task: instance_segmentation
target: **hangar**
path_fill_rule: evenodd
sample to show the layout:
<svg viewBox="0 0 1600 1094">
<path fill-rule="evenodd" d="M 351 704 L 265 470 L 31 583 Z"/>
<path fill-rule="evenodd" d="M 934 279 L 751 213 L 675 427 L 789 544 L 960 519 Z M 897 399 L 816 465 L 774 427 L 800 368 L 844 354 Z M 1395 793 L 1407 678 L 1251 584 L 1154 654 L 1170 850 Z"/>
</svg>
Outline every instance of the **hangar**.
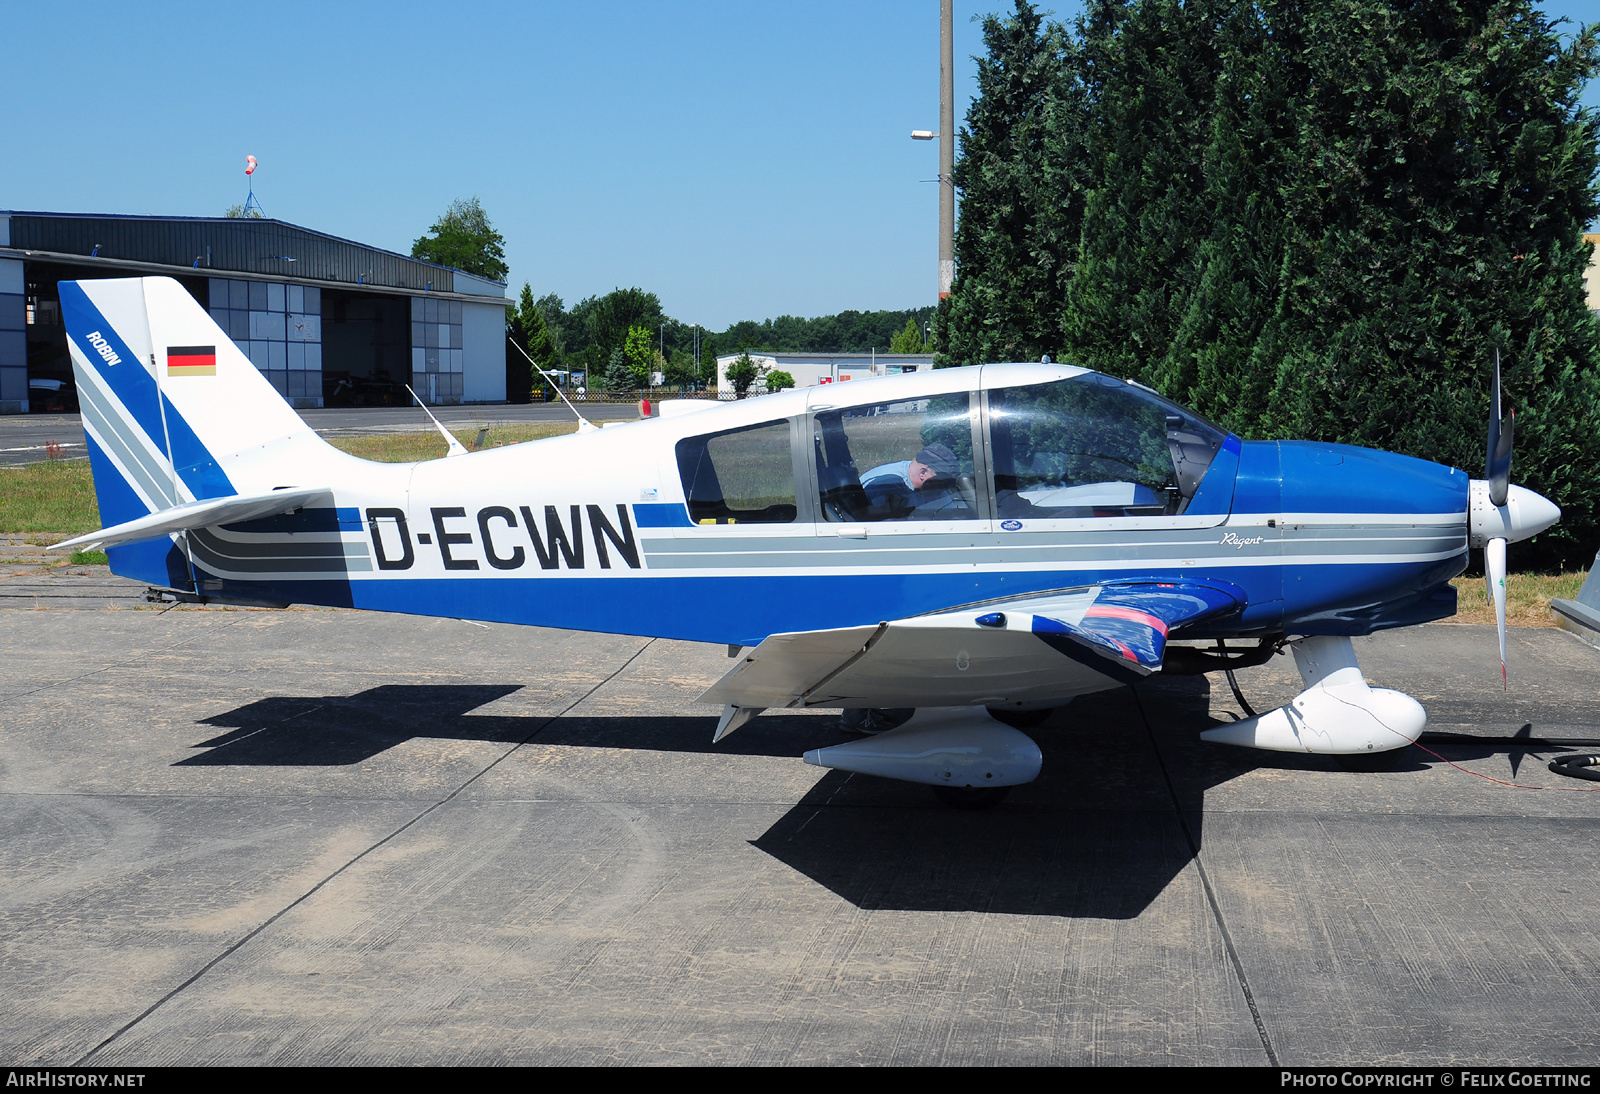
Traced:
<svg viewBox="0 0 1600 1094">
<path fill-rule="evenodd" d="M 506 401 L 505 284 L 273 219 L 114 215 L 0 211 L 0 413 L 77 409 L 57 286 L 60 280 L 167 275 L 184 285 L 275 387 L 296 408 L 407 404 L 406 383 L 428 404 L 494 403 Z"/>
</svg>

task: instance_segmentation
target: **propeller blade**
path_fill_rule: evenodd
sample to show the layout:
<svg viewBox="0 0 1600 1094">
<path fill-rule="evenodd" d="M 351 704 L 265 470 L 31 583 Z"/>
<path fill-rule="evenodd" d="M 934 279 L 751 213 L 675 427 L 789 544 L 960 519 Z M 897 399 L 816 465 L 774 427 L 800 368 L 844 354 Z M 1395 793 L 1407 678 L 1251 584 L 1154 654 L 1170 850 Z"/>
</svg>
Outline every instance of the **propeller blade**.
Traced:
<svg viewBox="0 0 1600 1094">
<path fill-rule="evenodd" d="M 1484 553 L 1486 575 L 1493 595 L 1499 641 L 1503 690 L 1506 686 L 1506 538 L 1493 538 L 1486 541 Z"/>
<path fill-rule="evenodd" d="M 1496 507 L 1504 506 L 1507 500 L 1514 431 L 1514 411 L 1502 411 L 1500 358 L 1496 349 L 1492 387 L 1485 478 L 1489 485 L 1489 501 Z"/>
</svg>

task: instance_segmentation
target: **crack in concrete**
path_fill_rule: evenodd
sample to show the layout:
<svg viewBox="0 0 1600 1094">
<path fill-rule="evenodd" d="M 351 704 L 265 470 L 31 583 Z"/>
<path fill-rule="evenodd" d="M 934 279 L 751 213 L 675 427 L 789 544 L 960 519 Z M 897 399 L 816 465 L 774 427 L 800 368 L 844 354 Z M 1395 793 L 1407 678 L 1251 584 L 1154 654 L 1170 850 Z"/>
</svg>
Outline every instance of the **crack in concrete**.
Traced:
<svg viewBox="0 0 1600 1094">
<path fill-rule="evenodd" d="M 602 679 L 556 714 L 545 719 L 525 736 L 448 794 L 354 856 L 268 918 L 224 949 L 181 983 L 163 995 L 143 1011 L 101 1041 L 69 1066 L 82 1068 L 93 1057 L 121 1038 L 155 1012 L 197 982 L 214 968 L 365 858 L 386 845 L 456 798 L 559 718 L 563 717 L 629 668 L 657 639 L 649 639 L 613 672 Z"/>
</svg>

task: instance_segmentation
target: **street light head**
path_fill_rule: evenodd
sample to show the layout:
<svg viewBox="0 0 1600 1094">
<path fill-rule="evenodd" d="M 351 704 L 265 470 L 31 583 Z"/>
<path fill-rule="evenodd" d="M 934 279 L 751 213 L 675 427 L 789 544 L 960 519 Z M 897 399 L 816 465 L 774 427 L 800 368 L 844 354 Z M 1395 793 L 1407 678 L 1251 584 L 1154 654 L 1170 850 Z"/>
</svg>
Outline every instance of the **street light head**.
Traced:
<svg viewBox="0 0 1600 1094">
<path fill-rule="evenodd" d="M 916 130 L 911 133 L 912 139 L 919 140 L 932 140 L 938 138 L 940 134 L 932 131 Z"/>
</svg>

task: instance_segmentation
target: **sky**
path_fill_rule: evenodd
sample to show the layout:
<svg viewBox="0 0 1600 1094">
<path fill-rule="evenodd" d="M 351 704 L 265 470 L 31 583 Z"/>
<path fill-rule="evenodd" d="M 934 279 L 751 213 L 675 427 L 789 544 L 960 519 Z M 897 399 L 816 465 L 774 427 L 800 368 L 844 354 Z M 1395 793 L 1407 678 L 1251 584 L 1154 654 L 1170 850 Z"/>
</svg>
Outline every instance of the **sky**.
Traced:
<svg viewBox="0 0 1600 1094">
<path fill-rule="evenodd" d="M 269 216 L 404 254 L 455 198 L 476 196 L 505 240 L 512 288 L 558 293 L 567 303 L 629 285 L 657 292 L 668 315 L 719 330 L 739 319 L 923 306 L 936 297 L 937 142 L 913 142 L 911 129 L 938 129 L 938 0 L 874 0 L 870 3 L 679 2 L 479 3 L 77 4 L 6 4 L 7 63 L 0 67 L 0 97 L 13 104 L 0 165 L 0 209 L 215 216 L 245 199 L 244 156 L 256 156 L 255 194 Z M 954 19 L 958 126 L 972 95 L 983 14 L 1011 4 L 957 0 Z M 1552 0 L 1543 10 L 1579 23 L 1600 21 L 1600 0 Z M 1067 0 L 1042 9 L 1070 19 L 1080 3 Z M 1600 106 L 1600 80 L 1584 100 Z"/>
</svg>

